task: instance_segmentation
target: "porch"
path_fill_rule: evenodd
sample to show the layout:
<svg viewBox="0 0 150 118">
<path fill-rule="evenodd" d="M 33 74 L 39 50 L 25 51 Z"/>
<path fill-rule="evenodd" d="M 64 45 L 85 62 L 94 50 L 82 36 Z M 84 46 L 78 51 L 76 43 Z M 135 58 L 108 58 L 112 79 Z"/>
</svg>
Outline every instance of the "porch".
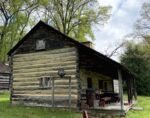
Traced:
<svg viewBox="0 0 150 118">
<path fill-rule="evenodd" d="M 105 107 L 100 106 L 98 107 L 93 108 L 95 109 L 108 110 L 120 110 L 120 108 L 121 104 L 118 102 L 114 103 L 106 104 Z M 129 102 L 125 101 L 124 100 L 123 111 L 126 112 L 131 108 L 133 104 L 129 104 L 127 103 Z"/>
<path fill-rule="evenodd" d="M 123 106 L 120 100 L 118 101 L 113 101 L 109 100 L 111 101 L 105 103 L 105 105 L 101 105 L 101 100 L 103 99 L 98 99 L 93 101 L 93 106 L 89 106 L 92 105 L 92 99 L 89 100 L 91 100 L 90 103 L 91 101 L 90 105 L 83 100 L 81 104 L 82 104 L 81 107 L 82 110 L 86 110 L 91 114 L 101 115 L 116 116 L 125 116 L 126 114 L 136 103 L 135 99 L 131 101 L 133 102 L 131 103 L 129 103 L 127 99 L 127 96 L 125 96 L 123 102 Z M 103 98 L 107 98 L 109 97 L 105 97 Z M 83 106 L 83 102 L 85 103 Z"/>
<path fill-rule="evenodd" d="M 118 63 L 108 58 L 103 55 L 97 54 L 97 52 L 84 50 L 85 49 L 80 49 L 79 52 L 79 57 L 80 61 L 79 65 L 80 71 L 80 99 L 81 106 L 79 107 L 83 110 L 84 109 L 99 113 L 103 113 L 112 114 L 110 113 L 121 115 L 125 114 L 131 107 L 134 103 L 135 100 L 136 102 L 136 93 L 135 78 L 133 74 L 131 73 L 124 67 Z M 126 100 L 123 95 L 124 93 L 128 94 Z M 117 84 L 114 82 L 117 81 Z"/>
<path fill-rule="evenodd" d="M 98 107 L 86 109 L 88 110 L 88 113 L 92 114 L 94 116 L 110 116 L 114 117 L 119 116 L 125 116 L 126 114 L 132 107 L 136 102 L 133 102 L 133 103 L 129 105 L 128 103 L 127 105 L 127 101 L 124 101 L 123 110 L 121 110 L 120 106 L 122 105 L 119 103 L 114 103 L 107 105 L 104 107 Z"/>
<path fill-rule="evenodd" d="M 93 79 L 97 80 L 97 83 L 90 82 L 94 84 L 92 85 L 89 85 L 92 86 L 90 89 L 89 87 L 88 79 L 87 82 L 87 87 L 86 89 L 82 89 L 81 94 L 81 109 L 84 110 L 89 110 L 93 112 L 106 114 L 121 115 L 125 115 L 135 103 L 136 99 L 134 95 L 133 93 L 130 97 L 130 95 L 129 92 L 131 88 L 130 86 L 128 89 L 123 89 L 123 86 L 121 90 L 120 91 L 119 82 L 118 80 L 114 80 L 118 82 L 118 84 L 117 84 L 112 80 L 114 79 L 107 80 L 107 82 L 106 82 L 105 78 L 101 78 L 101 80 L 99 81 L 99 79 L 93 78 Z M 125 81 L 121 83 L 124 85 L 127 85 L 126 81 Z M 128 93 L 125 95 L 123 95 L 123 92 L 124 90 L 124 93 Z M 102 82 L 104 83 L 99 83 L 98 82 Z M 83 88 L 86 86 L 82 86 Z M 120 93 L 122 90 L 122 94 Z M 102 85 L 102 87 L 99 86 Z M 92 74 L 87 74 L 90 75 Z M 90 73 L 89 71 L 88 73 Z M 83 85 L 82 83 L 81 85 Z"/>
<path fill-rule="evenodd" d="M 87 99 L 82 99 L 81 102 L 81 109 L 83 110 L 87 110 L 93 113 L 100 114 L 115 115 L 119 115 L 120 117 L 120 115 L 124 116 L 131 108 L 136 102 L 135 97 L 130 104 L 128 101 L 128 100 L 127 96 L 123 97 L 123 105 L 120 99 L 119 94 L 116 94 L 115 92 L 114 96 L 112 92 L 110 97 L 110 95 L 106 96 L 103 96 L 103 94 L 99 94 L 102 96 L 104 97 L 102 97 L 98 98 L 94 96 L 98 96 L 96 94 L 92 93 L 90 93 L 88 97 L 87 95 Z"/>
</svg>

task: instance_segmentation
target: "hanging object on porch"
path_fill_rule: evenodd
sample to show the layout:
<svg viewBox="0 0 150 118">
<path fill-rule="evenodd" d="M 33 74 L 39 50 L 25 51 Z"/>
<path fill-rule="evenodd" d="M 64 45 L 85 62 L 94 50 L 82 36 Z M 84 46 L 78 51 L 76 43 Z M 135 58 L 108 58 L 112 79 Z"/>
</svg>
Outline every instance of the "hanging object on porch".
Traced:
<svg viewBox="0 0 150 118">
<path fill-rule="evenodd" d="M 58 70 L 58 74 L 62 79 L 64 77 L 66 73 L 65 72 L 63 68 L 59 68 Z"/>
</svg>

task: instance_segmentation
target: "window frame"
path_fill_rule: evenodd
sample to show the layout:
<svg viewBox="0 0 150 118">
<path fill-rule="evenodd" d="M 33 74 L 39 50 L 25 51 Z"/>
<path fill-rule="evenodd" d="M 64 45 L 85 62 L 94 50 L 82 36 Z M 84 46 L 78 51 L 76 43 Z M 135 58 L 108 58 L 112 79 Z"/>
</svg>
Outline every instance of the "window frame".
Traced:
<svg viewBox="0 0 150 118">
<path fill-rule="evenodd" d="M 51 89 L 52 87 L 52 78 L 50 77 L 41 77 L 39 80 L 39 87 L 45 89 Z"/>
<path fill-rule="evenodd" d="M 37 41 L 36 39 L 35 45 L 35 49 L 36 51 L 45 50 L 46 48 L 46 40 L 44 39 L 38 39 Z M 40 42 L 40 41 L 42 41 L 41 45 Z"/>
</svg>

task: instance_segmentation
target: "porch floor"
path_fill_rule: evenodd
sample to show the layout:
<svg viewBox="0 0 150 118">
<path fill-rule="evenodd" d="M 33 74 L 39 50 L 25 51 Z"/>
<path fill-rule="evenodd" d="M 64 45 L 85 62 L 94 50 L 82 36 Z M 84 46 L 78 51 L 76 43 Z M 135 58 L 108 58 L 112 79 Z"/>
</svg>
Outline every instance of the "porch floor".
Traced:
<svg viewBox="0 0 150 118">
<path fill-rule="evenodd" d="M 113 103 L 107 104 L 103 107 L 96 107 L 93 109 L 97 109 L 110 110 L 121 110 L 121 106 L 120 102 L 118 103 Z M 130 104 L 127 104 L 127 101 L 124 101 L 124 103 L 123 110 L 126 111 L 127 111 L 131 108 L 132 104 L 128 105 Z M 126 104 L 126 105 L 125 106 L 125 104 Z"/>
<path fill-rule="evenodd" d="M 121 115 L 125 115 L 131 108 L 133 106 L 135 102 L 133 102 L 133 104 L 128 105 L 130 104 L 126 104 L 129 102 L 125 101 L 124 100 L 123 112 L 121 109 L 121 103 L 120 102 L 118 103 L 113 103 L 107 104 L 103 107 L 96 107 L 90 108 L 90 111 L 93 111 L 97 113 L 104 113 L 108 114 Z"/>
</svg>

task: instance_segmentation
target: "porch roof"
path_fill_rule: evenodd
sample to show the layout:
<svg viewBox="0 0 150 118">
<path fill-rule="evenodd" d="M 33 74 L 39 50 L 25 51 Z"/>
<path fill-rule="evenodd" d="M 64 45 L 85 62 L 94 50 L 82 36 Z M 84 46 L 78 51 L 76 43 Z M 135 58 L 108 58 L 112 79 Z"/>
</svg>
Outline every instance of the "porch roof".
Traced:
<svg viewBox="0 0 150 118">
<path fill-rule="evenodd" d="M 92 71 L 102 74 L 103 74 L 112 78 L 113 79 L 118 79 L 118 70 L 119 68 L 122 72 L 122 75 L 124 80 L 130 78 L 135 78 L 134 74 L 131 73 L 127 68 L 111 59 L 92 49 L 87 47 L 86 48 L 84 47 L 79 47 L 79 64 L 80 68 L 82 68 Z"/>
</svg>

